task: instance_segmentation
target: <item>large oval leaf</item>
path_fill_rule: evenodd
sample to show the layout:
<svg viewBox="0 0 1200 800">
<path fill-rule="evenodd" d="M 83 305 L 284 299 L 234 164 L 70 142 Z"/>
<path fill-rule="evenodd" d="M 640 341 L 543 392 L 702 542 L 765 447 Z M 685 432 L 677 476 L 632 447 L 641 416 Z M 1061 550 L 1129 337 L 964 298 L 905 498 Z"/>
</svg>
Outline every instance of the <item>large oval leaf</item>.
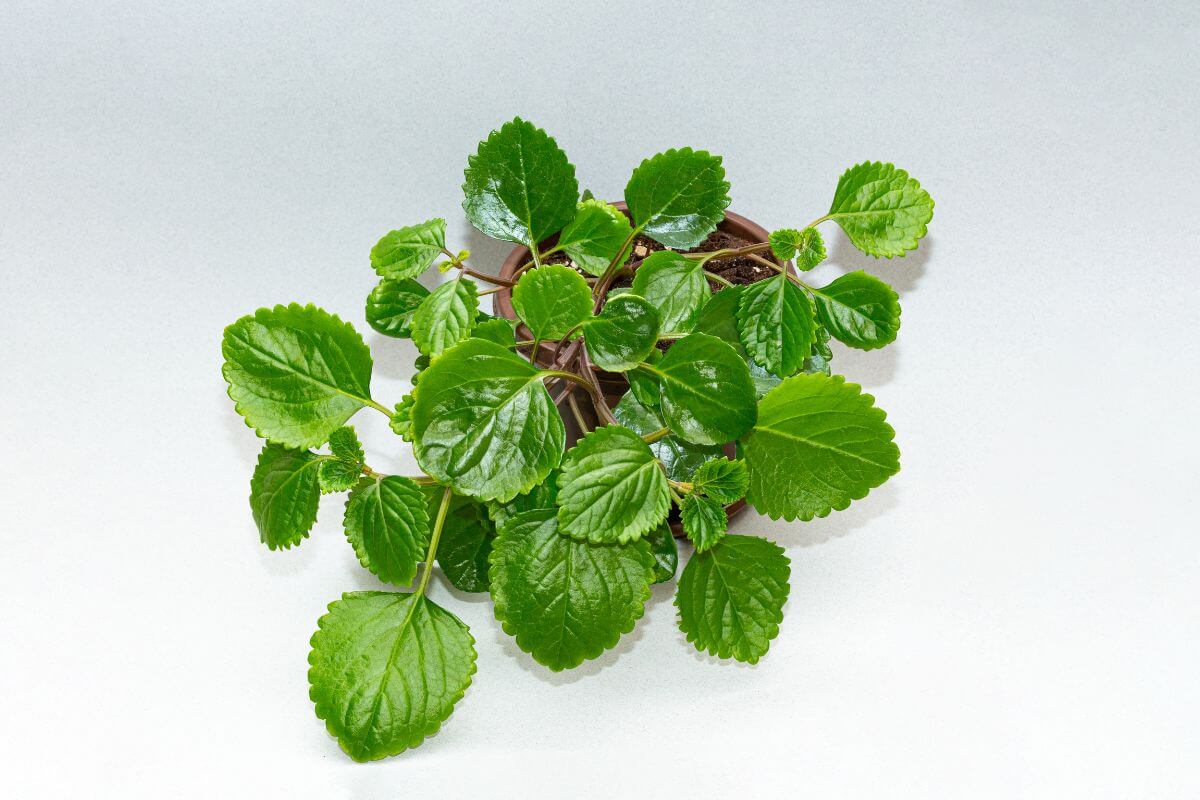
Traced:
<svg viewBox="0 0 1200 800">
<path fill-rule="evenodd" d="M 932 219 L 934 202 L 927 192 L 903 170 L 897 169 L 890 163 L 864 162 L 847 170 L 840 178 L 828 217 L 838 223 L 856 248 L 870 255 L 890 258 L 914 249 L 927 232 L 927 225 Z"/>
<path fill-rule="evenodd" d="M 456 492 L 483 500 L 506 501 L 542 482 L 561 459 L 566 438 L 562 420 L 542 382 L 539 371 L 507 349 L 483 339 L 469 339 L 437 358 L 423 374 L 418 386 L 412 416 L 415 456 L 425 471 Z"/>
<path fill-rule="evenodd" d="M 670 508 L 671 500 L 666 477 L 649 447 L 638 434 L 618 425 L 608 425 L 589 432 L 565 455 L 562 465 L 557 499 L 559 530 L 573 537 L 599 543 L 626 542 L 637 539 L 664 520 Z"/>
<path fill-rule="evenodd" d="M 428 268 L 445 249 L 445 232 L 446 224 L 444 219 L 433 219 L 420 224 L 390 231 L 372 249 L 370 256 L 372 266 L 381 277 L 392 279 L 414 278 Z"/>
<path fill-rule="evenodd" d="M 656 375 L 661 382 L 662 392 L 660 404 L 663 416 L 671 430 L 690 442 L 711 445 L 721 444 L 738 438 L 753 426 L 756 414 L 754 390 L 746 364 L 728 344 L 712 336 L 694 333 L 676 342 L 657 365 L 641 367 Z"/>
<path fill-rule="evenodd" d="M 370 292 L 366 304 L 366 319 L 373 329 L 382 334 L 398 338 L 405 338 L 411 336 L 411 321 L 413 314 L 430 292 L 418 282 L 410 278 L 402 279 L 384 279 Z"/>
<path fill-rule="evenodd" d="M 559 533 L 554 510 L 534 510 L 513 516 L 499 532 L 491 556 L 490 579 L 495 615 L 522 650 L 553 671 L 572 668 L 614 646 L 622 635 L 632 630 L 650 596 L 655 564 L 647 544 L 642 540 L 626 545 L 599 545 L 576 540 Z"/>
<path fill-rule="evenodd" d="M 753 536 L 727 535 L 708 550 L 696 553 L 684 569 L 679 581 L 675 603 L 680 613 L 679 626 L 697 649 L 721 657 L 755 664 L 767 651 L 771 640 L 777 636 L 783 608 L 789 592 L 790 565 L 782 548 L 767 540 Z"/>
<path fill-rule="evenodd" d="M 471 280 L 460 276 L 439 286 L 419 304 L 411 319 L 411 335 L 420 352 L 426 355 L 435 356 L 470 336 L 477 319 L 478 305 L 477 285 Z"/>
<path fill-rule="evenodd" d="M 885 422 L 886 413 L 873 405 L 873 397 L 863 393 L 858 385 L 845 383 L 843 377 L 818 374 L 789 377 L 764 397 L 759 406 L 758 422 L 742 442 L 750 479 L 747 500 L 758 510 L 774 519 L 805 520 L 828 515 L 831 510 L 843 510 L 899 470 L 899 451 L 893 440 L 894 430 Z"/>
<path fill-rule="evenodd" d="M 676 481 L 690 481 L 697 470 L 709 459 L 720 455 L 723 451 L 720 446 L 697 445 L 673 435 L 668 435 L 649 444 L 650 450 L 663 465 L 668 479 Z M 658 407 L 644 405 L 632 388 L 622 398 L 612 412 L 620 424 L 643 436 L 656 432 L 667 426 Z"/>
<path fill-rule="evenodd" d="M 513 288 L 511 297 L 514 310 L 530 329 L 536 339 L 547 340 L 558 340 L 592 315 L 592 297 L 590 288 L 583 277 L 576 271 L 563 265 L 549 264 L 524 273 Z"/>
<path fill-rule="evenodd" d="M 609 299 L 598 315 L 587 320 L 583 328 L 583 337 L 590 360 L 602 369 L 615 372 L 624 372 L 632 369 L 648 357 L 655 348 L 659 334 L 660 316 L 657 310 L 646 300 L 634 294 L 623 294 Z"/>
<path fill-rule="evenodd" d="M 314 306 L 289 305 L 260 310 L 226 327 L 221 348 L 224 358 L 222 373 L 229 386 L 228 392 L 236 408 L 261 437 L 290 448 L 307 448 L 322 445 L 351 415 L 370 402 L 371 352 L 351 325 Z"/>
<path fill-rule="evenodd" d="M 884 282 L 862 271 L 857 271 L 843 275 L 825 287 L 812 290 L 818 314 L 823 324 L 834 337 L 852 347 L 865 350 L 880 348 L 895 340 L 900 324 L 900 307 L 897 294 Z"/>
<path fill-rule="evenodd" d="M 574 217 L 579 191 L 574 168 L 556 142 L 542 130 L 518 117 L 492 133 L 469 160 L 465 175 L 463 208 L 472 224 L 483 233 L 494 238 L 534 245 L 564 227 Z"/>
<path fill-rule="evenodd" d="M 602 201 L 591 199 L 580 203 L 574 219 L 561 233 L 557 246 L 566 252 L 576 265 L 595 276 L 601 276 L 629 238 L 633 230 L 628 217 L 617 208 Z M 618 262 L 618 266 L 629 258 L 628 247 Z"/>
<path fill-rule="evenodd" d="M 306 538 L 316 519 L 320 493 L 318 482 L 318 469 L 324 459 L 306 450 L 293 450 L 267 443 L 261 452 L 251 480 L 250 502 L 253 518 L 259 531 L 261 541 L 272 550 L 279 548 L 287 549 L 300 543 Z"/>
<path fill-rule="evenodd" d="M 702 264 L 699 260 L 686 258 L 680 254 L 669 251 L 657 251 L 645 259 L 638 268 L 634 277 L 631 290 L 633 294 L 643 297 L 660 312 L 660 334 L 676 334 L 690 331 L 696 315 L 711 295 Z"/>
<path fill-rule="evenodd" d="M 720 339 L 728 344 L 747 362 L 756 397 L 760 398 L 780 382 L 779 378 L 769 372 L 751 359 L 742 342 L 737 326 L 736 313 L 746 286 L 732 286 L 715 293 L 698 314 L 694 328 L 694 332 L 706 333 Z"/>
<path fill-rule="evenodd" d="M 429 528 L 425 497 L 416 483 L 402 476 L 387 476 L 363 481 L 348 495 L 344 517 L 345 533 L 363 567 L 385 582 L 401 586 L 411 583 L 428 544 Z"/>
<path fill-rule="evenodd" d="M 318 622 L 318 629 L 312 637 L 308 677 L 316 713 L 342 747 L 355 761 L 370 761 L 401 753 L 435 733 L 465 692 L 476 669 L 474 641 L 466 625 L 455 616 L 421 595 L 371 591 L 344 594 Z"/>
<path fill-rule="evenodd" d="M 724 211 L 730 203 L 729 188 L 721 158 L 702 151 L 682 148 L 665 151 L 643 161 L 632 175 L 625 189 L 625 198 L 635 225 L 648 236 L 668 247 L 682 249 L 694 247 L 705 239 L 724 218 Z"/>
<path fill-rule="evenodd" d="M 747 286 L 743 289 L 737 313 L 737 322 L 742 343 L 754 361 L 780 378 L 796 373 L 811 353 L 815 332 L 812 306 L 802 290 L 781 273 L 773 277 Z"/>
</svg>

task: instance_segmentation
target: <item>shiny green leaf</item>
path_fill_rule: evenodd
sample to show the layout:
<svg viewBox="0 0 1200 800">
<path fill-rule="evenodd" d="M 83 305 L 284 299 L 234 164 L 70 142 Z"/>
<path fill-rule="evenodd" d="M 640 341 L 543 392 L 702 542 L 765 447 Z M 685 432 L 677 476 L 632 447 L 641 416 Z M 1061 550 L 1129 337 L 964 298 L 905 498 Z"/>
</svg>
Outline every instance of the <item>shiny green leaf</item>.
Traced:
<svg viewBox="0 0 1200 800">
<path fill-rule="evenodd" d="M 691 482 L 695 491 L 706 495 L 721 503 L 728 504 L 733 503 L 744 496 L 748 488 L 749 477 L 745 462 L 741 460 L 714 459 L 705 462 L 696 472 Z"/>
<path fill-rule="evenodd" d="M 847 170 L 841 177 L 827 218 L 835 220 L 842 228 L 856 248 L 872 256 L 892 258 L 916 248 L 920 239 L 924 237 L 933 215 L 934 202 L 927 192 L 906 172 L 889 163 L 865 162 Z"/>
<path fill-rule="evenodd" d="M 439 286 L 421 302 L 411 318 L 411 334 L 414 342 L 422 354 L 436 356 L 445 350 L 468 338 L 475 324 L 478 307 L 477 286 L 474 281 L 460 276 Z"/>
<path fill-rule="evenodd" d="M 272 550 L 281 548 L 286 549 L 301 543 L 315 523 L 320 495 L 318 483 L 318 469 L 325 459 L 306 450 L 294 450 L 268 443 L 263 447 L 251 480 L 250 507 L 262 542 Z"/>
<path fill-rule="evenodd" d="M 685 249 L 699 245 L 724 218 L 724 212 L 730 203 L 729 188 L 721 158 L 702 151 L 683 148 L 669 150 L 644 160 L 634 172 L 625 188 L 625 198 L 635 225 L 645 234 L 667 247 Z"/>
<path fill-rule="evenodd" d="M 667 582 L 674 578 L 678 567 L 678 550 L 673 533 L 669 525 L 665 521 L 642 539 L 648 544 L 655 562 L 653 583 L 657 584 Z"/>
<path fill-rule="evenodd" d="M 386 279 L 414 278 L 428 268 L 445 249 L 445 219 L 432 219 L 423 223 L 388 232 L 372 249 L 370 256 L 372 266 L 379 275 Z"/>
<path fill-rule="evenodd" d="M 562 463 L 557 500 L 559 529 L 564 534 L 598 543 L 627 542 L 638 539 L 665 519 L 671 503 L 666 477 L 649 447 L 637 433 L 618 425 L 608 425 L 589 432 L 567 453 Z"/>
<path fill-rule="evenodd" d="M 663 465 L 668 479 L 676 481 L 690 481 L 696 471 L 706 460 L 721 455 L 721 446 L 705 446 L 693 444 L 673 435 L 668 435 L 649 445 L 650 449 Z M 667 426 L 658 408 L 645 406 L 631 389 L 619 402 L 612 412 L 620 424 L 643 436 L 653 433 Z"/>
<path fill-rule="evenodd" d="M 429 290 L 411 278 L 403 279 L 383 279 L 369 294 L 366 304 L 366 318 L 371 327 L 379 333 L 396 338 L 406 338 L 411 336 L 411 321 L 413 314 L 424 299 L 430 295 Z"/>
<path fill-rule="evenodd" d="M 660 334 L 679 334 L 691 330 L 697 314 L 710 297 L 711 293 L 701 262 L 670 251 L 656 251 L 642 261 L 635 274 L 632 285 L 632 293 L 644 298 L 660 312 Z"/>
<path fill-rule="evenodd" d="M 695 547 L 697 553 L 705 552 L 714 546 L 727 532 L 727 515 L 721 503 L 709 497 L 690 493 L 684 498 L 680 507 L 683 526 L 685 531 Z"/>
<path fill-rule="evenodd" d="M 354 413 L 370 402 L 371 356 L 365 343 L 351 325 L 317 307 L 293 305 L 262 309 L 226 327 L 222 344 L 224 363 L 222 372 L 237 410 L 261 437 L 293 449 L 319 446 Z"/>
<path fill-rule="evenodd" d="M 856 271 L 841 276 L 825 287 L 811 290 L 822 325 L 836 338 L 849 346 L 865 350 L 880 348 L 895 340 L 900 324 L 900 308 L 897 294 L 884 282 L 862 271 Z"/>
<path fill-rule="evenodd" d="M 893 441 L 894 431 L 885 421 L 886 413 L 873 405 L 874 398 L 840 376 L 814 374 L 789 377 L 761 400 L 757 424 L 741 442 L 750 477 L 747 499 L 754 508 L 774 519 L 803 520 L 826 516 L 833 510 L 843 510 L 899 470 L 899 450 Z"/>
<path fill-rule="evenodd" d="M 533 333 L 534 338 L 542 340 L 558 340 L 592 315 L 592 299 L 591 290 L 582 275 L 568 267 L 556 264 L 548 264 L 522 274 L 512 292 L 512 305 L 517 314 Z"/>
<path fill-rule="evenodd" d="M 709 550 L 696 553 L 685 567 L 679 581 L 675 603 L 680 613 L 680 628 L 697 649 L 721 657 L 755 664 L 768 650 L 770 641 L 777 636 L 789 590 L 790 565 L 782 548 L 772 542 L 753 536 L 727 535 Z"/>
<path fill-rule="evenodd" d="M 752 427 L 756 416 L 754 391 L 746 364 L 728 344 L 709 335 L 694 333 L 674 343 L 657 365 L 640 367 L 657 375 L 662 386 L 661 407 L 663 417 L 672 431 L 688 441 L 699 444 L 721 444 L 738 438 Z"/>
<path fill-rule="evenodd" d="M 659 332 L 660 317 L 658 311 L 648 301 L 634 294 L 624 294 L 609 299 L 598 315 L 586 321 L 583 328 L 583 337 L 590 360 L 602 369 L 614 372 L 622 372 L 631 370 L 648 357 L 655 348 Z"/>
<path fill-rule="evenodd" d="M 780 378 L 785 377 L 799 370 L 805 358 L 810 354 L 815 333 L 812 306 L 802 290 L 781 273 L 768 279 L 746 286 L 742 292 L 736 317 L 742 343 L 755 362 Z"/>
<path fill-rule="evenodd" d="M 579 204 L 575 217 L 562 232 L 557 245 L 570 256 L 574 264 L 593 275 L 600 277 L 632 233 L 632 227 L 627 216 L 611 204 L 596 200 L 587 200 Z M 623 264 L 629 257 L 628 247 L 617 265 Z"/>
<path fill-rule="evenodd" d="M 503 347 L 510 348 L 515 345 L 514 325 L 510 320 L 498 318 L 491 318 L 476 324 L 470 335 L 474 338 L 479 338 L 491 341 Z"/>
<path fill-rule="evenodd" d="M 795 260 L 795 265 L 798 270 L 809 271 L 826 258 L 826 252 L 822 238 L 816 229 L 811 227 L 803 230 L 783 229 L 772 232 L 769 237 L 773 254 L 781 261 Z"/>
<path fill-rule="evenodd" d="M 489 558 L 495 536 L 495 530 L 482 505 L 470 499 L 454 495 L 444 523 L 436 560 L 447 578 L 455 588 L 465 592 L 484 592 L 489 589 L 488 572 Z M 432 506 L 434 515 L 441 500 L 441 487 L 430 487 L 435 490 L 428 493 L 434 495 Z"/>
<path fill-rule="evenodd" d="M 542 482 L 561 459 L 566 437 L 561 417 L 544 386 L 539 370 L 512 352 L 484 339 L 468 339 L 435 360 L 421 377 L 412 416 L 416 458 L 426 472 L 461 495 L 504 502 Z"/>
<path fill-rule="evenodd" d="M 554 671 L 572 668 L 614 646 L 622 634 L 632 630 L 650 596 L 655 564 L 646 541 L 639 541 L 626 545 L 597 545 L 559 534 L 554 510 L 526 511 L 511 518 L 500 530 L 491 554 L 490 581 L 495 614 L 506 632 L 515 637 L 518 646 L 540 663 Z"/>
<path fill-rule="evenodd" d="M 418 563 L 423 559 L 429 536 L 429 520 L 424 496 L 419 486 L 410 479 L 399 476 L 387 476 L 361 480 L 348 497 L 344 517 L 344 531 L 361 564 L 382 581 L 400 586 L 409 585 L 415 576 Z"/>
<path fill-rule="evenodd" d="M 491 501 L 487 502 L 487 513 L 497 529 L 503 526 L 509 518 L 525 511 L 544 509 L 556 509 L 556 501 L 558 489 L 558 472 L 554 471 L 545 481 L 524 494 L 518 495 L 506 503 Z"/>
</svg>

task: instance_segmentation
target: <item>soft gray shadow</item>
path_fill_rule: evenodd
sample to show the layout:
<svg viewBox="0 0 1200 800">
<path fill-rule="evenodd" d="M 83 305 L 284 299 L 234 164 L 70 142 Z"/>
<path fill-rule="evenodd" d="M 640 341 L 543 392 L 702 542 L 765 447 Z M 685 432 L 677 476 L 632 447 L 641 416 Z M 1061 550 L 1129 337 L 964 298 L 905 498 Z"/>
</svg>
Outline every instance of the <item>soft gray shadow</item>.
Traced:
<svg viewBox="0 0 1200 800">
<path fill-rule="evenodd" d="M 374 373 L 384 378 L 398 380 L 410 380 L 416 371 L 414 363 L 419 354 L 411 339 L 400 339 L 373 332 L 368 343 L 374 362 Z"/>
<path fill-rule="evenodd" d="M 500 644 L 506 655 L 512 658 L 526 671 L 545 683 L 555 686 L 569 685 L 597 674 L 605 668 L 615 663 L 637 643 L 644 634 L 648 612 L 639 619 L 632 632 L 623 635 L 615 647 L 606 651 L 598 658 L 586 661 L 578 667 L 556 673 L 541 665 L 517 646 L 514 638 L 504 633 L 499 623 L 493 629 L 495 638 Z M 675 582 L 652 585 L 652 595 L 647 604 L 647 609 L 662 602 L 670 602 L 674 594 Z"/>
<path fill-rule="evenodd" d="M 862 270 L 883 280 L 893 287 L 900 296 L 902 304 L 906 293 L 916 290 L 936 246 L 934 238 L 929 236 L 921 240 L 917 249 L 902 257 L 886 259 L 869 256 L 856 249 L 846 236 L 837 236 L 829 253 L 826 263 L 839 267 L 843 272 Z"/>
<path fill-rule="evenodd" d="M 243 418 L 236 412 L 232 403 L 226 395 L 222 417 L 224 428 L 230 445 L 237 451 L 239 458 L 247 464 L 247 477 L 251 473 L 262 449 L 264 442 L 256 436 L 254 429 L 248 426 Z"/>
<path fill-rule="evenodd" d="M 868 388 L 882 387 L 888 384 L 898 375 L 901 361 L 900 339 L 880 350 L 864 351 L 847 347 L 836 341 L 832 342 L 833 357 L 830 365 L 833 373 L 846 377 L 849 382 L 856 383 Z"/>
<path fill-rule="evenodd" d="M 899 489 L 897 483 L 889 482 L 870 492 L 867 497 L 853 502 L 846 510 L 831 512 L 830 516 L 792 525 L 779 539 L 781 544 L 796 545 L 807 547 L 823 544 L 833 539 L 845 536 L 872 523 L 878 518 L 885 516 L 899 505 Z"/>
</svg>

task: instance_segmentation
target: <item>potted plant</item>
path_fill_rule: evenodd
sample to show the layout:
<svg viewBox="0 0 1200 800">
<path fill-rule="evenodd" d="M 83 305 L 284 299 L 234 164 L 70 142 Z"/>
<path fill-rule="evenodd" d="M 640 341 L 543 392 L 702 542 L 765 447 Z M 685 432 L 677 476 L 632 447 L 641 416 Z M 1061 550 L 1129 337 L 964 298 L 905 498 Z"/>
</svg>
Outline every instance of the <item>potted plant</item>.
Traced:
<svg viewBox="0 0 1200 800">
<path fill-rule="evenodd" d="M 728 213 L 729 188 L 719 156 L 687 148 L 658 153 L 633 170 L 621 208 L 580 193 L 573 165 L 547 133 L 518 118 L 490 134 L 467 163 L 463 208 L 482 233 L 520 245 L 500 276 L 476 269 L 468 251 L 447 248 L 444 220 L 435 219 L 389 232 L 370 252 L 380 282 L 366 300 L 366 321 L 385 336 L 411 337 L 419 351 L 411 392 L 389 407 L 371 395 L 371 355 L 354 326 L 310 304 L 263 308 L 225 328 L 223 374 L 236 409 L 265 442 L 251 481 L 250 507 L 264 545 L 287 549 L 308 537 L 321 493 L 346 492 L 344 531 L 363 567 L 404 591 L 349 592 L 330 604 L 311 641 L 309 680 L 317 714 L 352 759 L 370 760 L 400 753 L 435 732 L 467 689 L 475 669 L 474 639 L 460 619 L 425 597 L 435 566 L 462 592 L 490 592 L 497 619 L 522 649 L 551 670 L 570 669 L 612 647 L 641 617 L 653 583 L 675 580 L 680 557 L 668 523 L 673 508 L 694 551 L 677 579 L 678 624 L 696 648 L 719 657 L 756 663 L 777 634 L 788 592 L 789 563 L 781 547 L 761 537 L 727 534 L 727 507 L 742 500 L 773 519 L 808 520 L 845 508 L 899 470 L 899 454 L 884 413 L 859 387 L 830 372 L 830 337 L 862 350 L 882 347 L 895 339 L 900 313 L 896 295 L 884 282 L 858 271 L 816 288 L 798 277 L 825 257 L 818 223 L 835 222 L 859 250 L 878 257 L 904 256 L 926 232 L 934 204 L 918 182 L 890 164 L 860 163 L 840 176 L 830 210 L 806 226 L 765 232 Z M 349 419 L 364 407 L 385 414 L 393 431 L 413 446 L 420 475 L 386 475 L 368 465 Z M 430 292 L 414 279 L 434 266 L 454 276 Z M 709 238 L 723 226 L 751 234 L 731 248 Z M 512 319 L 481 313 L 480 299 L 491 293 Z M 752 265 L 744 280 L 727 278 L 730 264 Z"/>
</svg>

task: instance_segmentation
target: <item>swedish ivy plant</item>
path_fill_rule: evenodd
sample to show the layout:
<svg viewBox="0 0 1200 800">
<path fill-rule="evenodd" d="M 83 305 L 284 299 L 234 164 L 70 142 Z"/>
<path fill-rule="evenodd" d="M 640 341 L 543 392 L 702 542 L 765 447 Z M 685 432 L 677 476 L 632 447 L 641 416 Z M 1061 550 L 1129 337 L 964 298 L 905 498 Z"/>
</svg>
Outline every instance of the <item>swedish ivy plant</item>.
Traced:
<svg viewBox="0 0 1200 800">
<path fill-rule="evenodd" d="M 694 251 L 723 221 L 730 197 L 721 158 L 699 149 L 671 149 L 648 158 L 633 171 L 624 191 L 627 212 L 580 191 L 574 167 L 552 137 L 518 117 L 491 134 L 468 160 L 463 187 L 466 218 L 483 234 L 528 248 L 529 260 L 508 279 L 475 268 L 469 252 L 447 247 L 445 220 L 437 218 L 389 231 L 369 252 L 379 281 L 366 300 L 366 323 L 386 337 L 411 338 L 418 351 L 410 393 L 383 403 L 371 392 L 372 356 L 356 327 L 313 305 L 276 305 L 243 317 L 224 330 L 223 374 L 236 410 L 265 442 L 251 479 L 250 507 L 263 544 L 273 550 L 300 545 L 314 526 L 321 494 L 345 492 L 344 533 L 362 567 L 402 591 L 353 591 L 332 602 L 312 638 L 308 675 L 317 715 L 352 759 L 367 760 L 398 754 L 436 732 L 468 687 L 476 668 L 474 639 L 464 622 L 426 596 L 434 572 L 464 592 L 489 592 L 496 617 L 522 650 L 550 670 L 571 669 L 613 647 L 642 615 L 653 584 L 675 580 L 680 556 L 670 527 L 674 519 L 693 547 L 674 589 L 680 628 L 696 649 L 754 664 L 777 635 L 789 589 L 789 562 L 781 547 L 759 536 L 727 533 L 727 508 L 742 499 L 771 519 L 810 520 L 843 509 L 897 472 L 899 453 L 884 413 L 860 387 L 830 373 L 831 339 L 867 351 L 894 341 L 901 322 L 897 294 L 880 279 L 856 270 L 818 288 L 802 277 L 826 257 L 820 224 L 832 221 L 865 254 L 892 259 L 916 248 L 932 217 L 933 200 L 914 178 L 889 163 L 865 162 L 848 168 L 837 182 L 829 210 L 802 227 L 782 228 L 745 246 Z M 386 475 L 368 464 L 350 419 L 364 407 L 388 417 L 397 448 L 411 443 L 420 474 Z M 713 270 L 738 257 L 770 269 L 767 279 L 736 286 Z M 481 297 L 509 292 L 518 321 L 481 312 Z M 610 409 L 596 372 L 622 376 L 629 389 Z M 431 292 L 415 279 L 432 268 L 450 275 Z M 635 243 L 646 238 L 665 248 L 635 257 Z M 570 443 L 564 414 L 584 432 Z"/>
</svg>

